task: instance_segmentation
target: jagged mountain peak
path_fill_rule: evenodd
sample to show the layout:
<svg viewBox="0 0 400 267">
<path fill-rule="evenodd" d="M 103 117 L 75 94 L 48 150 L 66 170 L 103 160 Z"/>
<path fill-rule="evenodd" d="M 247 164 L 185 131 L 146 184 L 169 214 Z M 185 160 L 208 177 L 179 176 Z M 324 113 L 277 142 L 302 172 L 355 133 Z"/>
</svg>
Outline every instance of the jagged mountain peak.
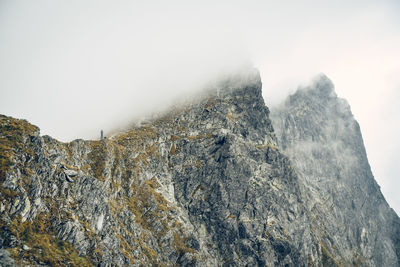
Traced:
<svg viewBox="0 0 400 267">
<path fill-rule="evenodd" d="M 228 100 L 229 99 L 237 101 L 245 100 L 244 101 L 251 99 L 256 102 L 264 102 L 262 95 L 262 88 L 261 77 L 258 69 L 250 67 L 244 67 L 232 73 L 225 75 L 223 75 L 213 82 L 208 84 L 204 90 L 195 98 L 189 100 L 189 105 L 195 104 L 207 98 L 222 99 Z"/>
<path fill-rule="evenodd" d="M 332 94 L 333 87 L 329 79 L 322 77 L 307 89 L 301 89 L 291 97 L 293 101 L 269 112 L 262 97 L 260 76 L 257 70 L 251 69 L 226 77 L 212 85 L 199 97 L 169 112 L 107 139 L 62 143 L 48 136 L 40 136 L 37 128 L 24 121 L 0 116 L 0 158 L 2 164 L 0 182 L 0 264 L 4 265 L 147 266 L 350 266 L 398 266 L 400 257 L 399 241 L 400 226 L 399 219 L 388 207 L 371 175 L 356 122 L 341 111 L 332 112 L 341 100 Z"/>
<path fill-rule="evenodd" d="M 290 106 L 294 105 L 297 102 L 307 100 L 309 104 L 313 101 L 321 102 L 322 101 L 326 102 L 331 100 L 337 98 L 334 85 L 332 81 L 325 75 L 325 74 L 321 73 L 314 77 L 309 85 L 305 86 L 300 86 L 295 93 L 289 96 L 285 101 L 285 105 Z"/>
<path fill-rule="evenodd" d="M 216 82 L 216 89 L 227 92 L 242 89 L 246 87 L 255 87 L 261 90 L 261 78 L 259 70 L 255 68 L 251 67 L 244 67 L 232 73 L 223 76 L 219 78 Z"/>
<path fill-rule="evenodd" d="M 332 81 L 328 77 L 328 76 L 323 73 L 319 73 L 315 78 L 314 76 L 311 86 L 309 87 L 311 91 L 312 90 L 318 91 L 320 94 L 328 97 L 332 97 L 336 96 L 335 91 L 335 87 Z"/>
<path fill-rule="evenodd" d="M 320 229 L 330 234 L 330 246 L 339 254 L 344 255 L 349 251 L 358 247 L 357 257 L 352 264 L 364 266 L 400 266 L 399 227 L 399 218 L 386 202 L 372 174 L 368 161 L 359 125 L 353 116 L 347 101 L 336 96 L 333 84 L 326 76 L 321 75 L 310 86 L 300 89 L 286 100 L 284 105 L 271 109 L 271 117 L 279 146 L 284 154 L 289 157 L 300 178 L 302 191 L 307 197 L 307 205 L 310 210 L 311 217 L 318 216 Z M 369 217 L 368 222 L 363 219 Z"/>
</svg>

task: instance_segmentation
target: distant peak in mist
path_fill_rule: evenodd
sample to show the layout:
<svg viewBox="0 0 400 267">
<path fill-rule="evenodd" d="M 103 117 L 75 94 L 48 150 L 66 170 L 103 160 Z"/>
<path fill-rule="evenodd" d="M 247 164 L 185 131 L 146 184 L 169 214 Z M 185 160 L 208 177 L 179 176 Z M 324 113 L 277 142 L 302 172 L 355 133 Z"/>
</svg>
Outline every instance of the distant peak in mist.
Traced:
<svg viewBox="0 0 400 267">
<path fill-rule="evenodd" d="M 328 76 L 323 73 L 320 73 L 315 76 L 312 79 L 309 84 L 303 85 L 304 86 L 299 86 L 297 92 L 294 94 L 301 93 L 312 93 L 317 94 L 323 97 L 336 97 L 335 87 L 332 81 Z"/>
</svg>

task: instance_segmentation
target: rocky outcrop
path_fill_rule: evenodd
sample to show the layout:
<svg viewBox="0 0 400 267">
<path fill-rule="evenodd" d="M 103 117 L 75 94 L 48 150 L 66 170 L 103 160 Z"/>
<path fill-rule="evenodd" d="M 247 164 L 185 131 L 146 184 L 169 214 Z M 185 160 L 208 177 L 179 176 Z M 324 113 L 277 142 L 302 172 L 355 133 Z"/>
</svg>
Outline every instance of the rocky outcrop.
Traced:
<svg viewBox="0 0 400 267">
<path fill-rule="evenodd" d="M 0 116 L 1 174 L 0 260 L 3 265 L 21 265 L 126 266 L 172 265 L 187 266 L 328 266 L 355 264 L 377 266 L 382 263 L 391 266 L 397 266 L 399 219 L 384 200 L 370 172 L 358 127 L 343 105 L 336 120 L 348 121 L 352 139 L 344 137 L 348 155 L 354 158 L 329 160 L 341 144 L 332 145 L 327 129 L 317 128 L 305 118 L 303 125 L 291 126 L 293 103 L 273 113 L 274 128 L 261 94 L 261 83 L 258 71 L 250 70 L 219 82 L 192 101 L 182 105 L 163 115 L 102 140 L 94 141 L 76 140 L 70 143 L 62 143 L 48 136 L 40 136 L 39 129 L 26 121 Z M 332 102 L 338 101 L 332 90 L 324 85 L 325 78 L 320 78 L 321 92 L 313 89 L 299 91 L 307 100 L 307 94 L 320 93 Z M 305 158 L 303 166 L 297 155 L 309 155 L 309 149 L 316 145 L 315 158 Z M 311 115 L 331 125 L 323 111 Z M 301 138 L 315 144 L 301 148 Z M 312 110 L 315 102 L 311 99 L 307 110 Z"/>
<path fill-rule="evenodd" d="M 359 125 L 355 120 L 346 101 L 337 97 L 332 83 L 325 75 L 321 74 L 314 81 L 312 85 L 300 89 L 294 94 L 288 97 L 284 104 L 272 110 L 271 115 L 280 148 L 289 158 L 296 171 L 301 182 L 301 191 L 306 197 L 306 206 L 309 212 L 313 228 L 319 235 L 325 237 L 319 241 L 328 249 L 335 260 L 361 266 L 400 266 L 400 229 L 399 219 L 395 212 L 388 206 L 372 174 L 367 158 Z"/>
</svg>

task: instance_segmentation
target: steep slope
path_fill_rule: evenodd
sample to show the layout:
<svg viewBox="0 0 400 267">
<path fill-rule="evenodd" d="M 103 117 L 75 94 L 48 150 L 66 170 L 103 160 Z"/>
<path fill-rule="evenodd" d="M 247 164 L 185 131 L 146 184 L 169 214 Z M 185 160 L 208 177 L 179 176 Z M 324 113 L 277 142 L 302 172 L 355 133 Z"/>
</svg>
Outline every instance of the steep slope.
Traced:
<svg viewBox="0 0 400 267">
<path fill-rule="evenodd" d="M 27 265 L 124 266 L 174 266 L 320 266 L 349 265 L 368 256 L 363 250 L 384 244 L 393 250 L 376 250 L 366 262 L 373 264 L 381 262 L 396 265 L 392 238 L 385 233 L 377 244 L 372 228 L 365 228 L 376 219 L 374 213 L 365 213 L 357 220 L 341 221 L 334 216 L 352 206 L 332 199 L 334 212 L 322 200 L 336 197 L 343 186 L 357 186 L 357 180 L 343 184 L 332 184 L 319 194 L 311 190 L 319 189 L 305 178 L 299 159 L 293 158 L 295 165 L 280 151 L 261 92 L 261 81 L 257 71 L 249 70 L 221 81 L 194 100 L 159 117 L 103 140 L 94 141 L 76 140 L 70 143 L 62 143 L 47 136 L 40 136 L 38 128 L 24 121 L 4 116 L 0 116 L 0 183 L 0 247 L 0 263 L 5 266 L 15 264 Z M 397 216 L 382 212 L 380 222 L 387 230 L 396 229 Z M 358 242 L 338 234 L 337 229 L 350 233 L 359 229 Z M 371 208 L 387 205 L 383 198 L 380 202 L 368 202 Z M 364 190 L 379 191 L 373 179 Z M 289 157 L 289 141 L 280 142 Z M 364 165 L 356 166 L 360 172 L 368 172 Z M 320 168 L 307 161 L 309 167 L 321 172 Z M 347 222 L 360 223 L 356 226 L 346 225 Z M 353 141 L 362 145 L 362 139 Z"/>
<path fill-rule="evenodd" d="M 324 75 L 319 75 L 311 86 L 299 89 L 296 93 L 288 97 L 284 104 L 271 111 L 271 118 L 273 122 L 279 145 L 290 159 L 294 166 L 301 182 L 303 194 L 307 195 L 307 205 L 312 221 L 313 227 L 319 236 L 326 236 L 321 242 L 327 247 L 338 262 L 345 261 L 363 266 L 400 266 L 400 220 L 393 210 L 387 204 L 371 172 L 358 123 L 354 119 L 349 106 L 346 101 L 336 96 L 332 82 Z"/>
</svg>

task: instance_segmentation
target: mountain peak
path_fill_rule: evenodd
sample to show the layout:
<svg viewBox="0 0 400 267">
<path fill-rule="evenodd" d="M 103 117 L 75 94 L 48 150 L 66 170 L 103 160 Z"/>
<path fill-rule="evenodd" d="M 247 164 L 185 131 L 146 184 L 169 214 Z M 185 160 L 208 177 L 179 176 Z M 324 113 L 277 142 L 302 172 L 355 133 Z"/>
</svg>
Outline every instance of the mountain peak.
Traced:
<svg viewBox="0 0 400 267">
<path fill-rule="evenodd" d="M 325 99 L 336 98 L 337 96 L 335 92 L 335 87 L 331 80 L 323 73 L 320 73 L 312 79 L 311 83 L 305 86 L 300 86 L 296 92 L 292 95 L 289 98 L 292 102 L 293 98 L 303 97 L 308 98 L 312 97 L 313 98 L 317 97 L 318 98 Z"/>
<path fill-rule="evenodd" d="M 324 73 L 320 73 L 313 79 L 313 83 L 312 84 L 309 88 L 310 88 L 317 91 L 322 95 L 330 97 L 336 97 L 335 88 L 333 83 L 332 82 Z"/>
<path fill-rule="evenodd" d="M 257 97 L 262 97 L 261 86 L 262 88 L 261 78 L 258 69 L 254 68 L 242 68 L 234 72 L 224 75 L 215 82 L 209 85 L 209 90 L 206 90 L 212 95 L 223 98 L 223 97 L 235 95 L 248 95 L 250 94 Z"/>
<path fill-rule="evenodd" d="M 399 266 L 400 250 L 398 238 L 392 238 L 398 235 L 399 229 L 398 225 L 399 219 L 387 204 L 372 174 L 368 161 L 359 126 L 352 114 L 347 101 L 336 96 L 333 84 L 325 74 L 319 74 L 308 87 L 301 88 L 294 94 L 289 96 L 285 104 L 271 110 L 271 118 L 278 142 L 278 146 L 290 160 L 299 176 L 301 182 L 308 207 L 312 207 L 310 211 L 311 217 L 320 216 L 318 224 L 322 226 L 316 231 L 322 233 L 329 233 L 328 240 L 336 240 L 325 247 L 335 248 L 335 254 L 339 255 L 351 262 L 350 258 L 345 253 L 360 246 L 360 252 L 353 257 L 352 262 L 359 262 L 363 266 Z M 371 216 L 378 207 L 380 216 Z M 347 231 L 340 230 L 343 225 Z M 365 223 L 367 216 L 369 221 Z"/>
<path fill-rule="evenodd" d="M 399 239 L 400 221 L 382 197 L 370 171 L 357 124 L 334 94 L 333 85 L 325 75 L 319 75 L 309 87 L 301 89 L 290 97 L 294 101 L 271 113 L 272 119 L 262 97 L 260 75 L 256 69 L 245 69 L 226 77 L 213 85 L 202 95 L 162 116 L 108 138 L 94 141 L 76 140 L 70 143 L 62 143 L 49 137 L 39 135 L 39 129 L 24 121 L 0 116 L 0 265 L 9 266 L 17 265 L 136 266 L 168 265 L 187 266 L 291 266 L 398 266 L 400 255 Z"/>
</svg>

